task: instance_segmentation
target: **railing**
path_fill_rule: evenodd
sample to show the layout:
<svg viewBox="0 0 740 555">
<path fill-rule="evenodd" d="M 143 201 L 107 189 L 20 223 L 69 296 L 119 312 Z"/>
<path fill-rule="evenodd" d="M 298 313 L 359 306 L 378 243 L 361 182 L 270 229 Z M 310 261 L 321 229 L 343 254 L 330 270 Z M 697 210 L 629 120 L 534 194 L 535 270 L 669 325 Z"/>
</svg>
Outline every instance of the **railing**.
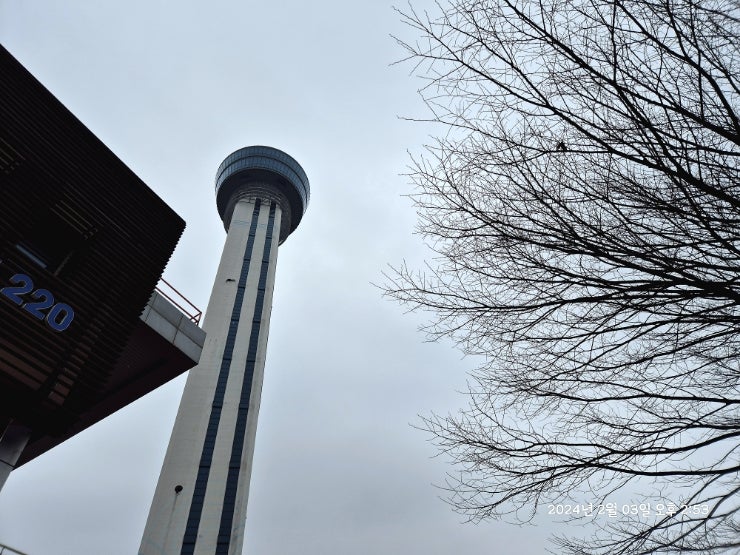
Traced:
<svg viewBox="0 0 740 555">
<path fill-rule="evenodd" d="M 0 555 L 27 555 L 26 553 L 16 550 L 10 547 L 3 544 L 0 544 Z"/>
<path fill-rule="evenodd" d="M 161 279 L 159 284 L 154 289 L 166 298 L 186 315 L 187 315 L 192 322 L 199 324 L 202 314 L 200 310 L 181 293 L 165 280 Z M 163 283 L 165 287 L 161 287 Z M 0 555 L 4 554 L 0 551 Z"/>
</svg>

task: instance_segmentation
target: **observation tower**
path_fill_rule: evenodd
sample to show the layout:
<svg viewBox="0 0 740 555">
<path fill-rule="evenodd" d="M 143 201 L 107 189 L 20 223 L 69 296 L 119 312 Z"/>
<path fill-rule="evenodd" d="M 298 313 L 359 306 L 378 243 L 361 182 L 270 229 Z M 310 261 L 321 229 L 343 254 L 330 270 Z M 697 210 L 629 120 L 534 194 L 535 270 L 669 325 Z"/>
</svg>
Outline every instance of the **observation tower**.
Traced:
<svg viewBox="0 0 740 555">
<path fill-rule="evenodd" d="M 228 156 L 218 168 L 215 184 L 218 210 L 228 233 L 202 327 L 207 334 L 199 364 L 190 370 L 144 532 L 139 555 L 241 555 L 255 437 L 262 385 L 278 248 L 300 223 L 309 199 L 309 182 L 301 166 L 289 155 L 271 147 L 253 146 L 240 149 Z"/>
</svg>

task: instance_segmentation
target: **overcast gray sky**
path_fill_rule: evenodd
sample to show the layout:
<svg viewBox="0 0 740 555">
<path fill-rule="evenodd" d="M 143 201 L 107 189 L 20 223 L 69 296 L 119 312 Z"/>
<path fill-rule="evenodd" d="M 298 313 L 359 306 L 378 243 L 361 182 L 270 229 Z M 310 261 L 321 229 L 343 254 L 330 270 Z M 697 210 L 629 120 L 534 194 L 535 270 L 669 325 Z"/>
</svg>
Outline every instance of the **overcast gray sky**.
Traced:
<svg viewBox="0 0 740 555">
<path fill-rule="evenodd" d="M 225 236 L 215 205 L 213 179 L 217 166 L 232 150 L 254 144 L 270 145 L 290 153 L 305 169 L 311 182 L 312 198 L 301 226 L 280 249 L 264 386 L 252 477 L 244 553 L 265 555 L 543 553 L 549 520 L 536 528 L 521 528 L 503 523 L 466 524 L 438 497 L 449 462 L 437 457 L 426 435 L 412 426 L 421 414 L 455 411 L 465 405 L 466 372 L 475 365 L 447 344 L 428 344 L 416 329 L 423 316 L 404 314 L 400 307 L 383 299 L 374 287 L 387 263 L 420 265 L 427 253 L 413 232 L 416 215 L 404 194 L 411 191 L 404 173 L 409 153 L 418 152 L 433 129 L 397 118 L 425 114 L 410 67 L 388 65 L 404 55 L 388 35 L 406 33 L 389 3 L 374 1 L 166 1 L 0 0 L 0 40 L 27 68 L 187 222 L 187 227 L 164 276 L 204 310 Z M 35 555 L 129 555 L 137 550 L 184 382 L 182 376 L 15 472 L 0 495 L 0 541 Z M 414 6 L 436 10 L 433 1 L 419 0 Z"/>
</svg>

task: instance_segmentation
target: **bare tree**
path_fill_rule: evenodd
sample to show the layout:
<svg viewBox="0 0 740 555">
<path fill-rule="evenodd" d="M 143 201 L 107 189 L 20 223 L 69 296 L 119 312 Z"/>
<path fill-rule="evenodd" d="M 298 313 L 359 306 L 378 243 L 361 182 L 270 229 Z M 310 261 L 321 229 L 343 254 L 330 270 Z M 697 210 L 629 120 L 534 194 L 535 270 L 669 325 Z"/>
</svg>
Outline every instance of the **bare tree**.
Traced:
<svg viewBox="0 0 740 555">
<path fill-rule="evenodd" d="M 509 514 L 523 522 L 555 503 L 575 517 L 595 519 L 599 526 L 593 538 L 555 540 L 560 549 L 576 553 L 734 552 L 740 549 L 740 209 L 740 4 L 735 0 L 454 0 L 433 16 L 410 9 L 401 16 L 415 31 L 417 42 L 402 42 L 425 84 L 421 94 L 444 133 L 413 165 L 420 230 L 437 254 L 423 271 L 401 266 L 390 275 L 386 293 L 414 308 L 429 309 L 435 314 L 427 330 L 433 337 L 450 336 L 466 351 L 486 361 L 475 371 L 469 407 L 456 415 L 431 417 L 425 422 L 441 449 L 451 454 L 460 473 L 448 482 L 451 503 L 474 520 Z M 597 514 L 616 500 L 616 518 Z"/>
</svg>

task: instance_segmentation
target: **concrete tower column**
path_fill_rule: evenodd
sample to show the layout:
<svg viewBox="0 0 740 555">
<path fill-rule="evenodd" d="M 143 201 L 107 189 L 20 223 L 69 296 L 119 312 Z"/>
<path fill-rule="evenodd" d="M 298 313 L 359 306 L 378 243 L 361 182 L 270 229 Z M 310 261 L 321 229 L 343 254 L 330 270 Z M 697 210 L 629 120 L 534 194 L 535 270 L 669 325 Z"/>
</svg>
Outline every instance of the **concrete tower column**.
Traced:
<svg viewBox="0 0 740 555">
<path fill-rule="evenodd" d="M 227 236 L 203 325 L 207 335 L 199 364 L 190 370 L 142 539 L 139 555 L 241 555 L 253 453 L 263 376 L 278 247 L 297 226 L 305 210 L 309 195 L 308 179 L 299 164 L 286 154 L 270 147 L 247 147 L 232 154 L 220 165 L 216 179 L 217 205 L 227 231 Z"/>
</svg>

